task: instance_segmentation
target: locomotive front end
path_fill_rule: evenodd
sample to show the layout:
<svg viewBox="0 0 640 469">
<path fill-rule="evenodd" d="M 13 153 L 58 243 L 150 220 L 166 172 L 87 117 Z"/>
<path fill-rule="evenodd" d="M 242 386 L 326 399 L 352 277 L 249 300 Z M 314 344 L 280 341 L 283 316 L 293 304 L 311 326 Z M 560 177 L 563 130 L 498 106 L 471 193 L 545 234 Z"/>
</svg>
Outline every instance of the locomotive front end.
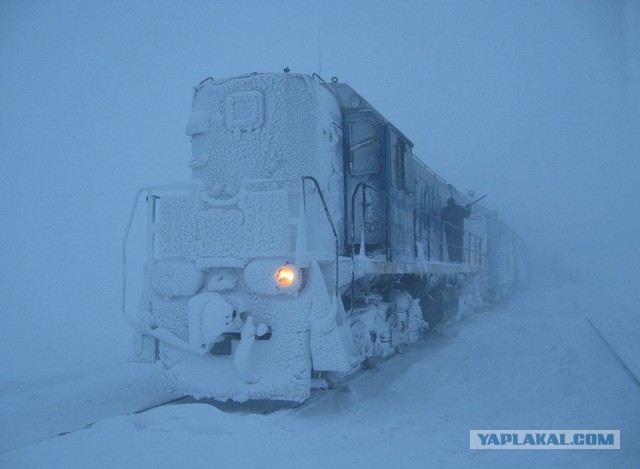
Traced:
<svg viewBox="0 0 640 469">
<path fill-rule="evenodd" d="M 148 249 L 142 298 L 137 313 L 130 318 L 138 334 L 140 358 L 153 356 L 161 361 L 169 388 L 182 393 L 221 400 L 272 399 L 303 401 L 309 396 L 313 369 L 348 372 L 357 362 L 336 325 L 342 306 L 337 300 L 337 243 L 335 224 L 341 224 L 342 177 L 340 111 L 332 96 L 309 76 L 286 74 L 255 74 L 223 81 L 207 80 L 194 90 L 192 114 L 186 129 L 192 140 L 192 185 L 182 189 L 166 188 L 148 189 Z"/>
</svg>

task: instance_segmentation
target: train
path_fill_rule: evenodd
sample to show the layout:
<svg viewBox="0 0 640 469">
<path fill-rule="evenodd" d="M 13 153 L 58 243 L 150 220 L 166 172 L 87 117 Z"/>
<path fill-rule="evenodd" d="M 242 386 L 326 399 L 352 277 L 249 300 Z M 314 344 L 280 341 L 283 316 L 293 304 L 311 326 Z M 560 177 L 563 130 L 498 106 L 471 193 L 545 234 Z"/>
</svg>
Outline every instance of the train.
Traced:
<svg viewBox="0 0 640 469">
<path fill-rule="evenodd" d="M 478 202 L 466 222 L 454 260 L 441 211 L 450 198 L 460 205 L 475 202 L 471 195 L 457 190 L 415 155 L 413 142 L 352 87 L 336 78 L 326 81 L 316 74 L 298 74 L 287 69 L 279 73 L 255 73 L 224 79 L 207 78 L 194 88 L 191 113 L 185 130 L 191 141 L 191 181 L 143 188 L 136 195 L 123 245 L 123 311 L 134 330 L 132 359 L 141 362 L 160 362 L 168 389 L 198 398 L 241 402 L 255 398 L 303 403 L 315 387 L 326 387 L 399 352 L 429 331 L 444 325 L 462 311 L 503 298 L 524 282 L 527 270 L 526 243 L 494 212 Z M 146 250 L 138 309 L 127 307 L 127 250 L 133 218 L 146 205 Z"/>
</svg>

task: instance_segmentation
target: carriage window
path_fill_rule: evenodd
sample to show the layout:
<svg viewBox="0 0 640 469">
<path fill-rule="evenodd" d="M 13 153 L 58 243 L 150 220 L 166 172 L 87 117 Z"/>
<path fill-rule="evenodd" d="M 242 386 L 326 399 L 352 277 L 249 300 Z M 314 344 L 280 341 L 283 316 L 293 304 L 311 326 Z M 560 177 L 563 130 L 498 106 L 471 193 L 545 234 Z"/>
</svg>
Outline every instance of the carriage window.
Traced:
<svg viewBox="0 0 640 469">
<path fill-rule="evenodd" d="M 379 147 L 378 128 L 374 121 L 370 119 L 352 120 L 350 127 L 350 164 L 352 174 L 359 175 L 375 173 L 379 171 Z"/>
</svg>

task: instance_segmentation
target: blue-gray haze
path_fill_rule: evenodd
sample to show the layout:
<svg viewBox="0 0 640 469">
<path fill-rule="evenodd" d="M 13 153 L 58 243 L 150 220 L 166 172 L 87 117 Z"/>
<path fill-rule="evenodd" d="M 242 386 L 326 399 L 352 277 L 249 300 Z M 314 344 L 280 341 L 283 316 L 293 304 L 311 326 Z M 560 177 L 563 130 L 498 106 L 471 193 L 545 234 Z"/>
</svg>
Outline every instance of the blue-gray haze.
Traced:
<svg viewBox="0 0 640 469">
<path fill-rule="evenodd" d="M 543 266 L 567 255 L 609 278 L 617 272 L 636 276 L 639 257 L 638 222 L 640 63 L 640 2 L 607 0 L 487 1 L 188 1 L 183 2 L 127 1 L 4 1 L 0 3 L 0 340 L 1 370 L 13 377 L 41 367 L 65 368 L 65 362 L 126 352 L 129 330 L 119 312 L 120 244 L 133 196 L 139 186 L 187 179 L 188 138 L 184 134 L 193 86 L 208 75 L 219 78 L 255 71 L 278 71 L 287 66 L 296 72 L 319 72 L 328 79 L 335 75 L 352 85 L 413 140 L 418 156 L 460 189 L 490 194 L 486 201 L 526 239 Z"/>
</svg>

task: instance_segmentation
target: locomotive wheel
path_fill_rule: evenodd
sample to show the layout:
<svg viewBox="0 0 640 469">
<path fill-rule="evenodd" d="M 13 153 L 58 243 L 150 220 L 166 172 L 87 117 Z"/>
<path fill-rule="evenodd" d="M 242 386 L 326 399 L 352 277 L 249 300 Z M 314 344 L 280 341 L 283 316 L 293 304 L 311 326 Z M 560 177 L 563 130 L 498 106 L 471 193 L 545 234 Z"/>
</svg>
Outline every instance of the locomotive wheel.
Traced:
<svg viewBox="0 0 640 469">
<path fill-rule="evenodd" d="M 365 324 L 361 321 L 355 321 L 351 326 L 351 331 L 352 335 L 357 351 L 361 358 L 366 360 L 372 353 L 373 347 L 371 340 L 371 335 L 368 329 Z"/>
</svg>

